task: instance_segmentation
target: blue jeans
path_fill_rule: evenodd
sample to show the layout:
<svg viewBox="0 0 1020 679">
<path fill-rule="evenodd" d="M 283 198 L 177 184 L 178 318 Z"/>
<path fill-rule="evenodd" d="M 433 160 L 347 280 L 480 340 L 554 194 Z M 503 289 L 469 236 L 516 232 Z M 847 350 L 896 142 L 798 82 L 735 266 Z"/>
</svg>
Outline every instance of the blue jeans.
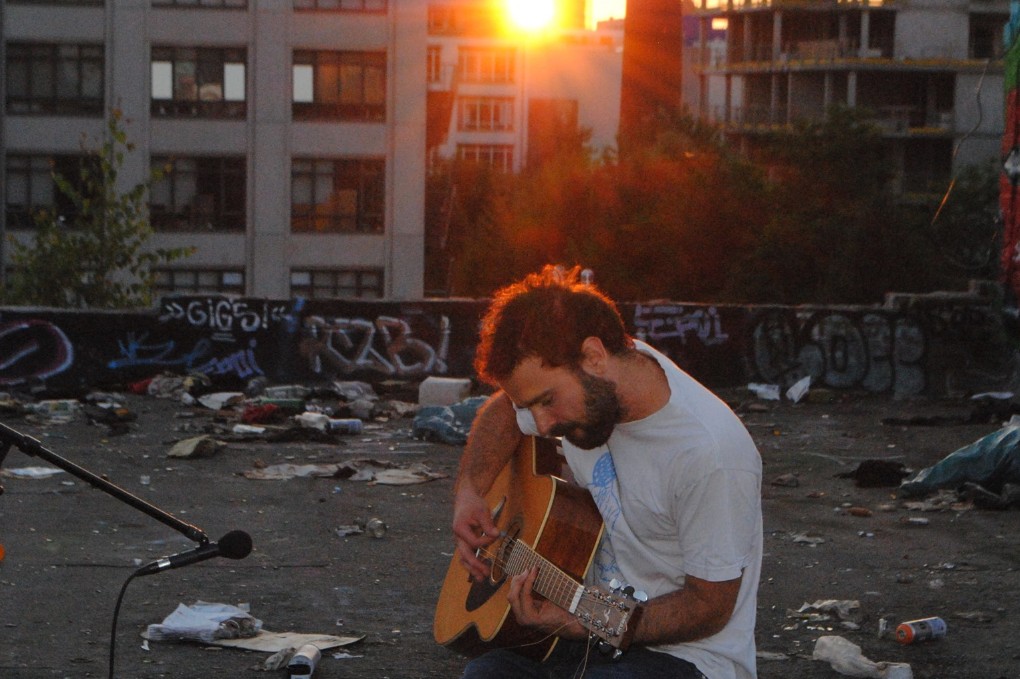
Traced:
<svg viewBox="0 0 1020 679">
<path fill-rule="evenodd" d="M 707 679 L 692 663 L 664 653 L 649 650 L 643 647 L 633 647 L 616 660 L 606 657 L 583 641 L 570 641 L 560 640 L 547 660 L 540 664 L 510 651 L 501 649 L 488 652 L 472 660 L 466 667 L 461 679 L 583 679 L 682 679 Z"/>
</svg>

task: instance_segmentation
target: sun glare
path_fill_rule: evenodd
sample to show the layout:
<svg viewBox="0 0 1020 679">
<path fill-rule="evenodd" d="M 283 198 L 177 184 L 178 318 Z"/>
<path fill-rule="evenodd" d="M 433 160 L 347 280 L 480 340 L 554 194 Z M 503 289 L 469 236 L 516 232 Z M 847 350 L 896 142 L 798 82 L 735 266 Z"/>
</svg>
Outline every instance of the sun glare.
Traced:
<svg viewBox="0 0 1020 679">
<path fill-rule="evenodd" d="M 545 28 L 553 21 L 555 13 L 555 0 L 506 0 L 509 14 L 512 21 L 519 29 L 533 31 Z"/>
</svg>

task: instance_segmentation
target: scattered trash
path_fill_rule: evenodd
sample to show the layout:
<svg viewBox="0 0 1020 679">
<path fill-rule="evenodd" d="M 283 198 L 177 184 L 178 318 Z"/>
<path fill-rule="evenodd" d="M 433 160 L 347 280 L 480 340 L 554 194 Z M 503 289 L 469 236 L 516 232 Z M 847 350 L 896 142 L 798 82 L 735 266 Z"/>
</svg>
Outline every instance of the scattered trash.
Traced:
<svg viewBox="0 0 1020 679">
<path fill-rule="evenodd" d="M 471 389 L 471 379 L 429 376 L 419 384 L 418 402 L 422 406 L 449 406 L 464 400 L 469 397 Z"/>
<path fill-rule="evenodd" d="M 929 519 L 922 517 L 905 517 L 901 519 L 901 523 L 903 523 L 909 526 L 919 527 L 928 526 L 929 524 Z"/>
<path fill-rule="evenodd" d="M 912 679 L 913 675 L 910 665 L 905 663 L 873 662 L 864 656 L 859 646 L 840 636 L 822 636 L 817 639 L 812 656 L 813 659 L 827 662 L 836 671 L 847 676 L 878 679 Z"/>
<path fill-rule="evenodd" d="M 292 417 L 302 427 L 317 429 L 321 431 L 326 431 L 330 418 L 328 414 L 320 412 L 314 412 L 306 411 Z"/>
<path fill-rule="evenodd" d="M 364 481 L 384 485 L 408 485 L 421 483 L 448 477 L 445 473 L 431 472 L 425 464 L 417 463 L 405 466 L 376 460 L 360 459 L 345 462 L 333 463 L 307 464 L 303 465 L 286 463 L 266 466 L 242 473 L 245 478 L 257 480 L 284 480 L 301 477 L 339 478 L 355 481 Z"/>
<path fill-rule="evenodd" d="M 344 434 L 350 434 L 354 435 L 361 434 L 363 430 L 363 423 L 361 419 L 357 418 L 338 418 L 334 419 L 330 418 L 327 423 L 327 429 L 333 433 Z"/>
<path fill-rule="evenodd" d="M 835 478 L 853 479 L 856 486 L 864 488 L 885 487 L 894 487 L 899 486 L 903 479 L 910 474 L 902 463 L 893 461 L 877 459 L 870 459 L 860 462 L 854 471 L 836 474 Z"/>
<path fill-rule="evenodd" d="M 38 424 L 51 425 L 67 424 L 74 421 L 83 408 L 83 404 L 77 400 L 69 399 L 60 399 L 56 400 L 45 400 L 25 406 L 27 420 Z"/>
<path fill-rule="evenodd" d="M 810 375 L 808 375 L 795 382 L 786 392 L 786 398 L 794 403 L 798 403 L 809 390 L 812 380 Z"/>
<path fill-rule="evenodd" d="M 813 622 L 833 621 L 833 620 L 852 623 L 856 626 L 861 622 L 862 614 L 859 600 L 840 600 L 831 599 L 827 600 L 818 600 L 812 603 L 804 603 L 797 611 L 787 610 L 787 617 Z"/>
<path fill-rule="evenodd" d="M 920 619 L 903 622 L 898 625 L 895 630 L 896 638 L 901 644 L 910 644 L 922 641 L 940 639 L 945 637 L 947 633 L 947 625 L 941 617 L 929 617 Z"/>
<path fill-rule="evenodd" d="M 269 403 L 258 405 L 247 405 L 242 412 L 241 419 L 243 423 L 250 424 L 268 424 L 281 421 L 283 418 L 282 409 L 277 405 Z"/>
<path fill-rule="evenodd" d="M 826 541 L 823 537 L 801 532 L 790 533 L 794 543 L 808 544 L 813 547 Z"/>
<path fill-rule="evenodd" d="M 352 402 L 360 400 L 364 400 L 375 401 L 379 398 L 377 394 L 369 383 L 358 381 L 338 381 L 333 383 L 332 388 L 333 392 L 345 401 Z"/>
<path fill-rule="evenodd" d="M 287 667 L 290 673 L 292 679 L 296 677 L 307 677 L 312 675 L 318 662 L 321 658 L 321 652 L 318 647 L 312 644 L 306 644 L 297 650 L 288 662 Z"/>
<path fill-rule="evenodd" d="M 902 497 L 920 497 L 938 490 L 958 488 L 968 481 L 977 484 L 998 496 L 1006 483 L 1020 483 L 1020 424 L 1014 418 L 1007 425 L 979 439 L 973 443 L 958 449 L 934 465 L 924 469 L 900 485 L 899 492 Z"/>
<path fill-rule="evenodd" d="M 255 636 L 250 638 L 214 640 L 211 644 L 217 646 L 272 653 L 278 653 L 287 649 L 299 648 L 307 644 L 312 644 L 323 651 L 333 648 L 354 644 L 364 639 L 364 635 L 353 637 L 342 637 L 333 635 L 287 632 L 271 632 L 263 629 Z"/>
<path fill-rule="evenodd" d="M 207 436 L 200 436 L 183 440 L 176 443 L 167 454 L 168 457 L 177 458 L 205 458 L 214 456 L 226 447 L 226 443 Z"/>
<path fill-rule="evenodd" d="M 763 400 L 772 400 L 777 401 L 781 400 L 780 393 L 780 389 L 779 385 L 773 384 L 749 383 L 746 387 L 759 398 Z"/>
<path fill-rule="evenodd" d="M 412 435 L 419 440 L 438 441 L 453 445 L 461 445 L 466 442 L 467 436 L 478 410 L 487 399 L 486 395 L 469 398 L 450 406 L 427 406 L 420 409 L 414 419 L 412 429 Z"/>
<path fill-rule="evenodd" d="M 215 640 L 245 638 L 254 637 L 262 629 L 262 621 L 255 618 L 247 611 L 237 606 L 199 601 L 190 606 L 181 604 L 159 624 L 150 624 L 143 635 L 145 639 L 152 641 L 184 641 L 211 642 Z"/>
<path fill-rule="evenodd" d="M 366 532 L 373 537 L 378 539 L 385 536 L 387 529 L 387 524 L 378 518 L 374 517 L 365 522 L 365 532 Z"/>
<path fill-rule="evenodd" d="M 853 506 L 847 509 L 847 513 L 853 516 L 865 518 L 873 516 L 873 511 L 865 507 Z"/>
<path fill-rule="evenodd" d="M 961 503 L 956 492 L 947 490 L 940 490 L 932 497 L 927 498 L 923 500 L 903 501 L 903 507 L 909 510 L 928 512 L 949 510 L 956 511 L 963 511 L 971 508 L 972 505 L 967 503 Z"/>
<path fill-rule="evenodd" d="M 783 474 L 775 478 L 770 484 L 774 486 L 787 487 L 799 487 L 799 480 L 796 474 L 789 473 L 787 474 Z"/>
<path fill-rule="evenodd" d="M 197 402 L 203 406 L 212 410 L 221 410 L 229 406 L 240 404 L 245 398 L 244 394 L 240 392 L 216 392 L 203 395 L 197 398 Z"/>
<path fill-rule="evenodd" d="M 12 478 L 31 479 L 40 479 L 47 478 L 56 474 L 63 473 L 63 470 L 56 468 L 44 466 L 28 466 L 30 467 L 12 468 L 0 468 L 0 476 Z"/>
</svg>

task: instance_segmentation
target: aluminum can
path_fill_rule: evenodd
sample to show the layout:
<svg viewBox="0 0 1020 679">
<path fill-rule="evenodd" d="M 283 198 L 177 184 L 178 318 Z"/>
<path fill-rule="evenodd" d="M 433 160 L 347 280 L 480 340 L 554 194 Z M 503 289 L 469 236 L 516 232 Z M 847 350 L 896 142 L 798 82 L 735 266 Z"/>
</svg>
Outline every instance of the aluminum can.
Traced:
<svg viewBox="0 0 1020 679">
<path fill-rule="evenodd" d="M 941 617 L 929 617 L 900 623 L 895 630 L 896 639 L 902 644 L 910 644 L 927 640 L 940 639 L 946 636 L 947 630 L 947 623 Z"/>
<path fill-rule="evenodd" d="M 366 524 L 365 529 L 368 534 L 375 538 L 381 538 L 385 536 L 387 529 L 385 522 L 378 518 L 370 518 Z"/>
<path fill-rule="evenodd" d="M 363 421 L 357 418 L 338 418 L 338 419 L 328 419 L 328 427 L 331 432 L 342 434 L 360 434 L 363 430 Z"/>
</svg>

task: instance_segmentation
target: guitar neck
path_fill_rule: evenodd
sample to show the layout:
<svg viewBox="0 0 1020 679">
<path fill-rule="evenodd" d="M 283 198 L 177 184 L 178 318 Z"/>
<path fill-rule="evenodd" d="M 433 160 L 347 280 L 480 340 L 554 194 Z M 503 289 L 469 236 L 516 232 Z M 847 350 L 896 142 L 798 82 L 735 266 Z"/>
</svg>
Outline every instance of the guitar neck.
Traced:
<svg viewBox="0 0 1020 679">
<path fill-rule="evenodd" d="M 514 576 L 527 571 L 537 566 L 538 570 L 534 590 L 547 599 L 573 614 L 584 592 L 584 587 L 556 566 L 519 540 L 514 540 L 511 548 L 505 556 L 503 568 L 509 575 Z"/>
</svg>

